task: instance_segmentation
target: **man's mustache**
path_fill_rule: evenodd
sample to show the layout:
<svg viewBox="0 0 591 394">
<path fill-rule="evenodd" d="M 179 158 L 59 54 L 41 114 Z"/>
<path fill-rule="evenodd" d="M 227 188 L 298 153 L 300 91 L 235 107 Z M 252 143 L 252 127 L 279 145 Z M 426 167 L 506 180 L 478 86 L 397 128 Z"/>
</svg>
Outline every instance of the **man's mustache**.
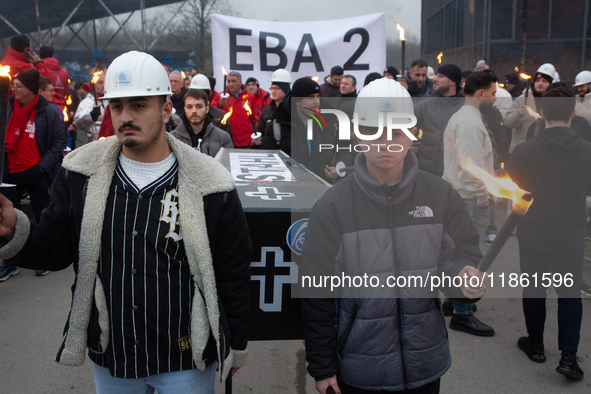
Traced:
<svg viewBox="0 0 591 394">
<path fill-rule="evenodd" d="M 124 123 L 118 128 L 118 132 L 122 132 L 125 129 L 130 129 L 140 131 L 141 129 L 139 126 L 135 125 L 132 123 Z"/>
</svg>

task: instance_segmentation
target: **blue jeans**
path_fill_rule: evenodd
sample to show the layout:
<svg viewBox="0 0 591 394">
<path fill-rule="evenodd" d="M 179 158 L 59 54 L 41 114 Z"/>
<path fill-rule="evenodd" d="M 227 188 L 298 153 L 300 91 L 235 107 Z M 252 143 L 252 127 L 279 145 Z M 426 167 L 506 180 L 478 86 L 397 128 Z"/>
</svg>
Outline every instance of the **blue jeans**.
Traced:
<svg viewBox="0 0 591 394">
<path fill-rule="evenodd" d="M 129 394 L 153 394 L 157 389 L 159 394 L 187 394 L 191 393 L 206 394 L 214 394 L 214 383 L 216 372 L 217 364 L 213 363 L 203 372 L 197 369 L 164 373 L 158 374 L 143 378 L 136 379 L 132 378 L 115 378 L 110 374 L 108 369 L 93 362 L 93 369 L 97 394 L 110 394 L 114 393 Z"/>
<path fill-rule="evenodd" d="M 465 205 L 472 219 L 478 233 L 480 241 L 484 239 L 486 231 L 489 225 L 491 211 L 488 205 L 486 206 L 478 206 L 475 200 L 471 199 L 463 199 Z M 472 304 L 453 302 L 455 315 L 469 315 L 473 313 Z M 446 302 L 450 300 L 446 298 Z"/>
</svg>

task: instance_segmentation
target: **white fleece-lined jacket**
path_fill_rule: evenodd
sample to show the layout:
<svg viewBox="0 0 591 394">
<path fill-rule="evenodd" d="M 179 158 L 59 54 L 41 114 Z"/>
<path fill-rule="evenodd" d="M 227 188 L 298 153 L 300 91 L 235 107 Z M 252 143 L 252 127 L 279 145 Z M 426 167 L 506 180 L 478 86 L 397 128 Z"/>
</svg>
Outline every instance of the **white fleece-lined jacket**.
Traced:
<svg viewBox="0 0 591 394">
<path fill-rule="evenodd" d="M 178 180 L 180 219 L 187 258 L 195 285 L 200 290 L 195 292 L 191 313 L 191 330 L 193 359 L 198 369 L 205 370 L 204 353 L 213 349 L 221 366 L 220 375 L 225 378 L 231 367 L 240 367 L 246 362 L 249 312 L 249 291 L 251 247 L 245 217 L 231 175 L 212 158 L 198 152 L 167 134 L 167 140 L 179 163 Z M 107 197 L 121 147 L 117 138 L 113 136 L 81 147 L 67 156 L 51 190 L 51 204 L 43 213 L 41 225 L 32 225 L 24 213 L 17 209 L 17 220 L 14 238 L 0 249 L 0 257 L 24 268 L 58 270 L 63 269 L 73 263 L 76 277 L 70 314 L 64 331 L 63 342 L 56 359 L 60 364 L 75 366 L 83 364 L 90 341 L 89 333 L 100 332 L 100 347 L 105 349 L 109 339 L 109 318 L 103 288 L 97 274 L 102 228 Z M 98 315 L 91 319 L 92 309 Z M 90 320 L 97 322 L 90 328 Z"/>
</svg>

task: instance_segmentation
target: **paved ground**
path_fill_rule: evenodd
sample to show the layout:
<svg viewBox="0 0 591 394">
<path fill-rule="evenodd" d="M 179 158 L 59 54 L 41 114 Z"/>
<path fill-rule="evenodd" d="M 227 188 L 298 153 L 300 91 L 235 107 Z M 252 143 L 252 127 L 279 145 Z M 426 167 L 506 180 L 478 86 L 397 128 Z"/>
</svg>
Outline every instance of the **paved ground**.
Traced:
<svg viewBox="0 0 591 394">
<path fill-rule="evenodd" d="M 94 393 L 94 386 L 90 361 L 77 368 L 60 366 L 53 361 L 60 342 L 64 322 L 67 317 L 70 300 L 70 287 L 74 280 L 73 270 L 67 270 L 35 278 L 33 271 L 21 270 L 20 274 L 0 284 L 0 392 L 4 394 L 69 393 Z M 497 335 L 491 338 L 479 338 L 453 331 L 449 332 L 453 362 L 452 367 L 442 379 L 442 393 L 591 393 L 591 299 L 583 299 L 584 313 L 579 354 L 584 360 L 582 367 L 588 376 L 581 382 L 570 382 L 554 371 L 560 356 L 557 345 L 556 300 L 548 300 L 548 317 L 546 327 L 546 350 L 548 361 L 544 364 L 533 364 L 516 346 L 517 339 L 525 333 L 520 300 L 515 298 L 487 298 L 479 302 L 477 315 L 481 320 L 494 326 Z M 306 374 L 303 341 L 272 342 L 250 342 L 249 362 L 234 378 L 234 393 L 276 394 L 280 393 L 291 394 L 315 393 L 313 380 Z M 493 267 L 493 271 L 518 272 L 517 240 L 512 236 Z M 591 263 L 586 263 L 585 279 L 591 283 Z M 219 386 L 216 393 L 224 393 Z"/>
</svg>

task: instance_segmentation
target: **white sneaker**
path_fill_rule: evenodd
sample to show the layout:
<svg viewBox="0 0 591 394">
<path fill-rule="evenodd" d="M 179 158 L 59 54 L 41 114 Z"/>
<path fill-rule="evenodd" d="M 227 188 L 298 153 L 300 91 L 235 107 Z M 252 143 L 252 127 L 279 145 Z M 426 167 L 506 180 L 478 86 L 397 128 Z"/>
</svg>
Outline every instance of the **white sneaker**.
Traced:
<svg viewBox="0 0 591 394">
<path fill-rule="evenodd" d="M 497 235 L 495 234 L 490 234 L 486 236 L 486 244 L 487 246 L 491 246 L 495 239 L 496 239 Z"/>
</svg>

